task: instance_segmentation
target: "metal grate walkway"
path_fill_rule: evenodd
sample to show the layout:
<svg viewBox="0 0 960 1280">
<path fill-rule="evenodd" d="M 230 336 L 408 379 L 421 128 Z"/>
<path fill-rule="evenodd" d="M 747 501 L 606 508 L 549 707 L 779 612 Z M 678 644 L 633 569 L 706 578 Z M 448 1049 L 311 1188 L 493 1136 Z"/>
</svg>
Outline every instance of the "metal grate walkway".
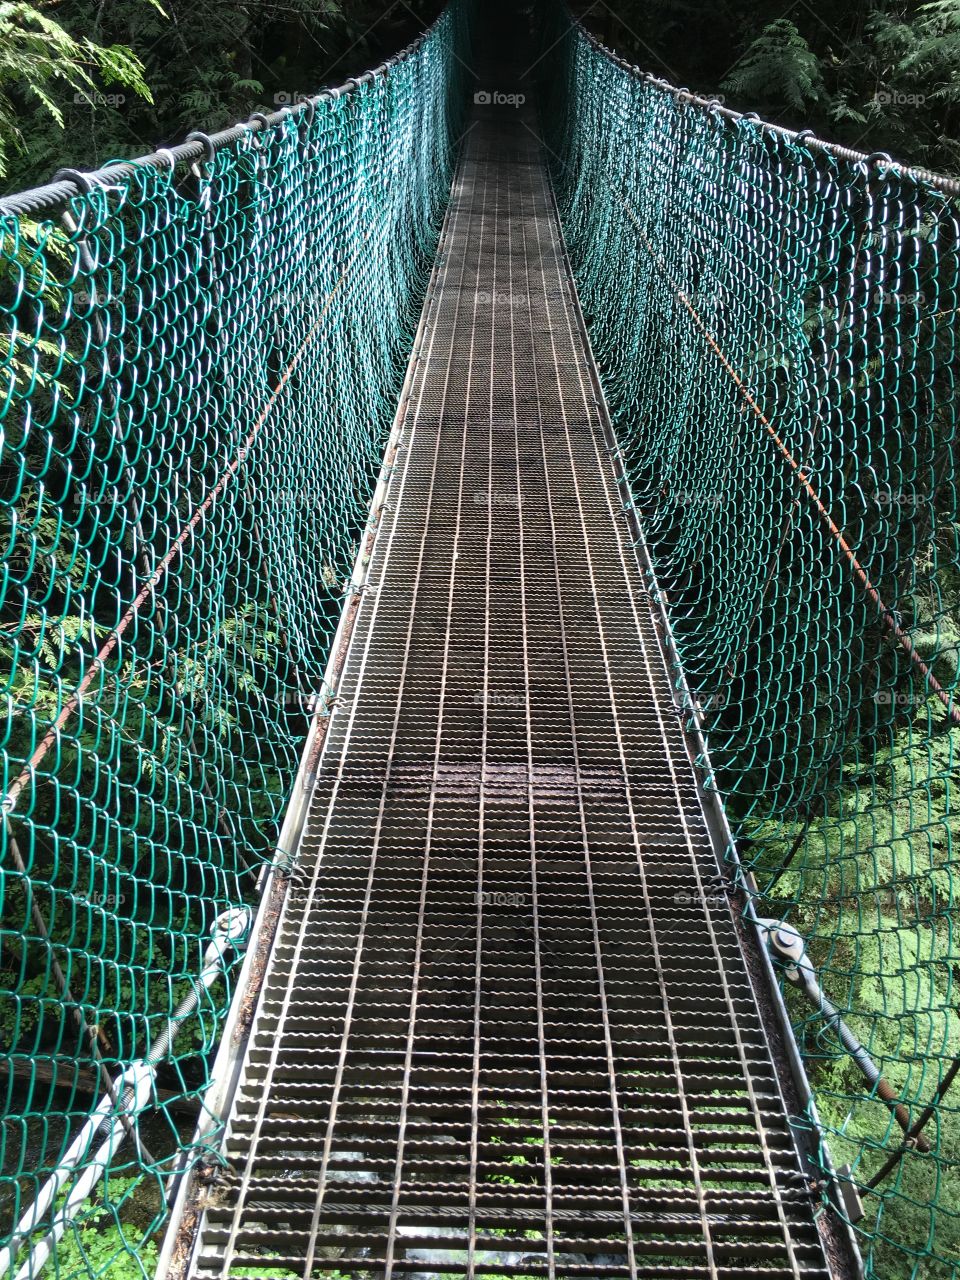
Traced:
<svg viewBox="0 0 960 1280">
<path fill-rule="evenodd" d="M 237 1176 L 207 1205 L 189 1274 L 196 1276 L 647 1277 L 827 1276 L 824 1255 L 729 906 L 712 888 L 718 869 L 673 701 L 654 617 L 624 516 L 567 277 L 547 179 L 527 108 L 477 106 L 455 185 L 404 428 L 404 448 L 390 490 L 299 850 L 300 873 L 281 918 L 225 1143 Z"/>
</svg>

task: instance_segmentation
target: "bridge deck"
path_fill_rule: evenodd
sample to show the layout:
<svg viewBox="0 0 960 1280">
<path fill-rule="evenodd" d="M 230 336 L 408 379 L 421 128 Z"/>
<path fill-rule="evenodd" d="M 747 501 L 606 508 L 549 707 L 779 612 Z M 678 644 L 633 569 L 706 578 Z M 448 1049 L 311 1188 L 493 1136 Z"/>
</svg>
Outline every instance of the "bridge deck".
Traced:
<svg viewBox="0 0 960 1280">
<path fill-rule="evenodd" d="M 287 1276 L 827 1276 L 826 1265 L 754 997 L 726 899 L 710 896 L 717 865 L 677 717 L 655 621 L 623 513 L 573 302 L 542 157 L 524 109 L 477 106 L 456 180 L 404 428 L 405 436 L 321 760 L 300 850 L 301 873 L 281 916 L 225 1145 L 238 1177 L 206 1210 L 190 1274 Z"/>
</svg>

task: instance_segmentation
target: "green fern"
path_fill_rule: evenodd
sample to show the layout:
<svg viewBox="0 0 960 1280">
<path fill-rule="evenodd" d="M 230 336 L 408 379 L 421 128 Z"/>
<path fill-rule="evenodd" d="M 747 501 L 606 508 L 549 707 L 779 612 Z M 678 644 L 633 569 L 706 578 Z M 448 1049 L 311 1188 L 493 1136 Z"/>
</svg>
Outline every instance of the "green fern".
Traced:
<svg viewBox="0 0 960 1280">
<path fill-rule="evenodd" d="M 0 176 L 6 175 L 10 151 L 25 151 L 25 144 L 15 104 L 7 91 L 15 89 L 28 101 L 38 102 L 45 112 L 60 128 L 64 128 L 64 116 L 59 97 L 70 88 L 85 101 L 94 102 L 97 89 L 97 76 L 103 85 L 122 85 L 147 100 L 152 101 L 144 76 L 143 64 L 130 48 L 117 44 L 104 47 L 87 38 L 75 39 L 58 23 L 33 5 L 22 0 L 0 3 Z"/>
<path fill-rule="evenodd" d="M 823 94 L 823 82 L 818 59 L 794 24 L 786 19 L 778 19 L 765 27 L 720 86 L 724 92 L 755 103 L 766 104 L 784 101 L 796 111 L 803 111 L 809 103 L 819 101 Z"/>
</svg>

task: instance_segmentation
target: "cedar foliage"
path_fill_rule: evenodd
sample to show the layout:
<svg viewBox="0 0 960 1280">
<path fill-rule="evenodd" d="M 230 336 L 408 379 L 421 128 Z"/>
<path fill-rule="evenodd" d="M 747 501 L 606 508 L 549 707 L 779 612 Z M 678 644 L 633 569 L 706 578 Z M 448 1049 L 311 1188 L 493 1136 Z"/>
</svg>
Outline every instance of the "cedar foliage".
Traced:
<svg viewBox="0 0 960 1280">
<path fill-rule="evenodd" d="M 190 130 L 212 131 L 229 126 L 257 111 L 270 112 L 379 62 L 406 44 L 441 10 L 442 0 L 406 0 L 393 6 L 380 0 L 121 0 L 62 0 L 59 4 L 0 2 L 0 190 L 10 192 L 45 181 L 60 167 L 87 169 L 181 142 Z"/>
<path fill-rule="evenodd" d="M 710 96 L 721 96 L 737 110 L 754 111 L 792 129 L 811 128 L 819 135 L 865 151 L 885 150 L 898 160 L 956 174 L 960 166 L 960 0 L 813 0 L 788 10 L 776 0 L 723 0 L 716 6 L 697 0 L 618 0 L 607 13 L 584 2 L 575 5 L 595 32 L 644 68 Z"/>
</svg>

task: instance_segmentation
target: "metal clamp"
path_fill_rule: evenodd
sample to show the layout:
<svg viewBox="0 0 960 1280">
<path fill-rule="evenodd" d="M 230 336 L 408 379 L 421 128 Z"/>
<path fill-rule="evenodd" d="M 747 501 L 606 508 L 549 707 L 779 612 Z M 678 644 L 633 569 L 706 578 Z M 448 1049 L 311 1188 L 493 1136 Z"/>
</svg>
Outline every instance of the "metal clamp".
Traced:
<svg viewBox="0 0 960 1280">
<path fill-rule="evenodd" d="M 792 925 L 782 920 L 760 918 L 757 922 L 765 931 L 768 949 L 783 967 L 784 976 L 793 985 L 799 988 L 835 1032 L 843 1047 L 853 1060 L 878 1097 L 887 1104 L 905 1133 L 909 1133 L 911 1122 L 909 1110 L 900 1099 L 898 1093 L 883 1076 L 873 1059 L 820 986 L 815 969 L 808 955 L 804 939 Z M 930 1151 L 929 1142 L 919 1134 L 912 1140 L 918 1151 Z"/>
<path fill-rule="evenodd" d="M 866 156 L 862 162 L 865 167 L 869 169 L 875 166 L 879 172 L 884 168 L 895 166 L 895 163 L 889 153 L 881 151 L 875 151 Z"/>
<path fill-rule="evenodd" d="M 207 163 L 212 163 L 214 159 L 216 150 L 214 143 L 208 134 L 200 131 L 193 131 L 187 135 L 186 142 L 197 142 L 201 143 L 204 149 L 204 158 Z"/>
<path fill-rule="evenodd" d="M 61 168 L 53 175 L 52 182 L 71 181 L 76 185 L 82 194 L 88 194 L 93 191 L 95 184 L 87 173 L 73 168 Z"/>
</svg>

